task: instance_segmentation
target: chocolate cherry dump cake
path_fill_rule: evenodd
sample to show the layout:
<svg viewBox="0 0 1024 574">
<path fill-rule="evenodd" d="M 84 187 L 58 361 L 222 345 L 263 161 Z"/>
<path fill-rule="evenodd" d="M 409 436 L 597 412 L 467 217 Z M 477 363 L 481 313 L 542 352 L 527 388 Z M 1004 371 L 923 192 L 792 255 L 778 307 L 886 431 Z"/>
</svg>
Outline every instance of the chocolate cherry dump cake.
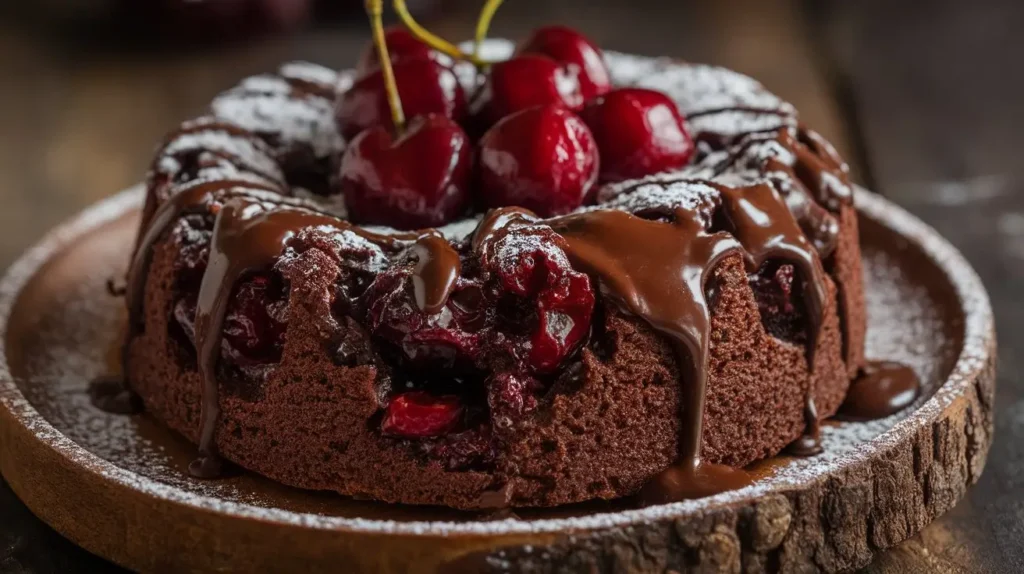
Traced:
<svg viewBox="0 0 1024 574">
<path fill-rule="evenodd" d="M 722 68 L 606 52 L 570 28 L 549 25 L 516 46 L 489 40 L 477 54 L 407 28 L 378 30 L 377 48 L 364 54 L 356 71 L 335 72 L 311 63 L 292 63 L 273 73 L 249 78 L 215 99 L 207 116 L 184 123 L 159 148 L 147 181 L 147 198 L 125 294 L 131 320 L 123 357 L 127 386 L 152 416 L 200 445 L 191 473 L 215 478 L 227 461 L 285 484 L 390 502 L 465 508 L 548 506 L 637 495 L 645 504 L 699 497 L 750 483 L 743 467 L 783 452 L 815 454 L 819 422 L 837 413 L 864 361 L 865 310 L 857 224 L 847 166 L 827 141 L 802 123 L 794 109 L 749 78 Z M 864 417 L 906 404 L 903 397 L 877 403 L 865 392 L 850 412 Z M 862 384 L 905 393 L 874 370 Z"/>
</svg>

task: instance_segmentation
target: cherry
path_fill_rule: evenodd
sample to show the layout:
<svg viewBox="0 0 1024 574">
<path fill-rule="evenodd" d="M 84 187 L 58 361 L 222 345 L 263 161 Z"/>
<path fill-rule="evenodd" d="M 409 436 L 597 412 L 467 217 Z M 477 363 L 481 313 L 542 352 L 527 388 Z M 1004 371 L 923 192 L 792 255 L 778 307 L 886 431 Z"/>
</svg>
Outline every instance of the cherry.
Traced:
<svg viewBox="0 0 1024 574">
<path fill-rule="evenodd" d="M 446 66 L 450 66 L 452 62 L 451 58 L 433 49 L 419 39 L 403 26 L 393 26 L 385 29 L 385 39 L 391 61 L 396 62 L 407 60 L 425 59 L 434 60 Z M 356 67 L 357 74 L 361 76 L 374 72 L 379 68 L 378 50 L 372 41 L 366 45 Z"/>
<path fill-rule="evenodd" d="M 453 120 L 441 115 L 432 114 L 415 118 L 400 137 L 394 139 L 386 127 L 378 126 L 365 131 L 349 143 L 340 165 L 339 184 L 352 220 L 361 223 L 385 225 L 400 229 L 410 229 L 442 225 L 463 212 L 467 204 L 472 164 L 472 145 L 467 135 Z"/>
<path fill-rule="evenodd" d="M 406 438 L 416 438 L 433 437 L 443 435 L 454 429 L 459 424 L 463 410 L 458 397 L 449 395 L 435 397 L 424 391 L 411 391 L 396 396 L 387 404 L 381 428 L 384 435 Z"/>
<path fill-rule="evenodd" d="M 224 320 L 223 333 L 223 352 L 240 366 L 251 366 L 275 362 L 281 357 L 287 325 L 287 303 L 268 275 L 255 275 L 238 284 Z M 177 301 L 173 310 L 174 317 L 191 343 L 195 342 L 195 320 L 197 301 L 196 290 Z"/>
<path fill-rule="evenodd" d="M 566 213 L 580 206 L 597 179 L 599 164 L 596 144 L 590 131 L 581 119 L 557 104 L 530 108 L 507 117 L 491 128 L 480 141 L 478 159 L 479 192 L 484 203 L 491 207 L 516 206 L 528 208 L 544 218 Z"/>
<path fill-rule="evenodd" d="M 754 294 L 763 325 L 768 333 L 785 341 L 804 342 L 806 335 L 806 323 L 802 306 L 796 300 L 800 296 L 794 267 L 790 264 L 783 264 L 776 267 L 767 265 L 749 277 L 749 283 Z"/>
<path fill-rule="evenodd" d="M 470 105 L 470 112 L 478 128 L 485 129 L 509 115 L 528 108 L 543 105 L 556 104 L 572 110 L 579 110 L 584 102 L 578 75 L 578 67 L 564 65 L 546 56 L 534 54 L 525 54 L 493 65 L 484 84 Z"/>
<path fill-rule="evenodd" d="M 505 336 L 512 341 L 512 352 L 529 372 L 547 373 L 556 369 L 579 345 L 589 332 L 595 299 L 589 276 L 574 270 L 565 252 L 565 240 L 546 225 L 520 220 L 506 223 L 510 232 L 496 234 L 482 245 L 481 262 L 485 270 L 495 279 L 500 292 L 518 301 L 520 305 L 504 305 L 505 309 L 518 307 L 520 311 L 504 321 L 525 323 L 525 334 L 511 333 Z"/>
<path fill-rule="evenodd" d="M 462 120 L 466 112 L 465 96 L 457 77 L 451 69 L 432 59 L 403 59 L 392 64 L 397 88 L 406 117 L 410 119 L 420 115 L 439 114 L 453 119 L 457 122 Z M 384 70 L 378 70 L 361 77 L 341 97 L 336 108 L 336 121 L 343 138 L 350 140 L 366 129 L 376 126 L 395 127 L 389 103 Z"/>
<path fill-rule="evenodd" d="M 619 88 L 589 102 L 580 114 L 592 131 L 601 155 L 601 181 L 618 181 L 636 178 L 681 167 L 689 161 L 695 149 L 693 142 L 675 103 L 666 95 L 660 92 L 641 88 Z"/>
<path fill-rule="evenodd" d="M 439 313 L 429 314 L 421 310 L 416 303 L 413 293 L 410 267 L 389 269 L 379 274 L 367 290 L 365 297 L 366 303 L 367 326 L 373 335 L 397 345 L 405 359 L 417 367 L 428 369 L 449 369 L 459 364 L 472 363 L 480 357 L 482 334 L 478 332 L 480 327 L 467 320 L 465 314 L 457 309 L 459 294 L 468 288 L 459 284 L 443 310 Z"/>
<path fill-rule="evenodd" d="M 287 302 L 276 294 L 270 277 L 265 275 L 256 275 L 238 285 L 224 321 L 223 336 L 227 346 L 228 354 L 239 364 L 259 364 L 273 362 L 280 358 L 287 322 Z"/>
<path fill-rule="evenodd" d="M 583 97 L 586 101 L 611 91 L 612 84 L 610 73 L 601 51 L 594 43 L 580 33 L 566 26 L 552 25 L 539 28 L 517 48 L 517 54 L 543 54 L 559 62 L 578 65 L 580 70 L 579 80 Z"/>
</svg>

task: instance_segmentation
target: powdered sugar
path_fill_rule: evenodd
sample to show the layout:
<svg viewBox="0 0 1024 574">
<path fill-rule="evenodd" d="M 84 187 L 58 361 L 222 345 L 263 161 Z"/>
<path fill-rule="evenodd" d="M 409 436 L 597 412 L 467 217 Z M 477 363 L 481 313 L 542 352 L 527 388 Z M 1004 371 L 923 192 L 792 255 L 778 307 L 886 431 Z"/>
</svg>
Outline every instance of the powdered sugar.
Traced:
<svg viewBox="0 0 1024 574">
<path fill-rule="evenodd" d="M 240 170 L 262 175 L 266 179 L 277 182 L 284 182 L 284 176 L 278 165 L 269 155 L 270 150 L 257 139 L 233 134 L 213 126 L 206 127 L 192 126 L 186 124 L 181 132 L 173 137 L 159 153 L 157 168 L 165 173 L 176 173 L 181 168 L 177 155 L 198 152 L 207 152 L 230 158 L 230 164 L 237 166 Z"/>
<path fill-rule="evenodd" d="M 332 89 L 339 84 L 342 75 L 331 69 L 314 63 L 302 61 L 294 61 L 283 64 L 278 71 L 282 77 L 287 79 L 300 81 L 318 85 L 328 89 Z M 350 81 L 350 74 L 344 74 L 345 79 Z"/>
<path fill-rule="evenodd" d="M 260 135 L 275 141 L 280 147 L 309 146 L 317 157 L 329 157 L 340 153 L 344 145 L 343 141 L 336 128 L 333 116 L 333 102 L 329 99 L 309 94 L 295 94 L 287 80 L 274 76 L 257 76 L 243 80 L 241 85 L 218 96 L 211 105 L 212 112 L 218 117 L 228 120 Z"/>
<path fill-rule="evenodd" d="M 111 482 L 153 496 L 155 511 L 164 500 L 235 516 L 306 528 L 432 536 L 460 533 L 499 534 L 597 529 L 690 515 L 713 506 L 745 503 L 765 494 L 800 487 L 884 449 L 934 420 L 949 402 L 965 393 L 979 370 L 989 360 L 993 341 L 993 322 L 988 300 L 980 281 L 959 254 L 930 228 L 882 198 L 861 191 L 856 198 L 864 214 L 903 237 L 908 248 L 918 249 L 942 271 L 943 285 L 920 284 L 899 267 L 896 242 L 887 238 L 868 241 L 865 260 L 868 273 L 869 353 L 877 358 L 892 358 L 911 364 L 926 383 L 926 396 L 915 410 L 872 423 L 845 423 L 823 429 L 824 454 L 812 458 L 795 460 L 778 468 L 775 474 L 750 487 L 700 500 L 620 512 L 587 514 L 568 518 L 512 519 L 480 522 L 472 519 L 398 521 L 363 518 L 325 512 L 322 497 L 317 512 L 267 507 L 275 501 L 245 490 L 235 481 L 193 481 L 176 465 L 174 440 L 149 438 L 148 432 L 167 432 L 144 424 L 147 419 L 109 416 L 89 407 L 82 391 L 89 377 L 106 371 L 105 344 L 116 339 L 118 301 L 102 295 L 102 284 L 113 268 L 91 265 L 72 290 L 60 299 L 60 308 L 39 320 L 44 353 L 22 358 L 30 364 L 13 375 L 27 374 L 32 378 L 13 384 L 7 359 L 12 349 L 0 349 L 0 403 L 32 433 L 68 459 Z M 101 203 L 51 234 L 16 263 L 0 283 L 0 325 L 6 325 L 17 297 L 32 276 L 55 253 L 81 241 L 85 233 L 115 219 L 140 203 L 141 192 L 135 189 Z M 931 289 L 953 289 L 965 316 L 963 344 L 956 350 L 944 335 L 943 318 Z M 107 255 L 98 259 L 116 267 L 125 257 L 130 225 L 94 247 Z M 953 352 L 959 356 L 944 381 L 941 366 Z"/>
</svg>

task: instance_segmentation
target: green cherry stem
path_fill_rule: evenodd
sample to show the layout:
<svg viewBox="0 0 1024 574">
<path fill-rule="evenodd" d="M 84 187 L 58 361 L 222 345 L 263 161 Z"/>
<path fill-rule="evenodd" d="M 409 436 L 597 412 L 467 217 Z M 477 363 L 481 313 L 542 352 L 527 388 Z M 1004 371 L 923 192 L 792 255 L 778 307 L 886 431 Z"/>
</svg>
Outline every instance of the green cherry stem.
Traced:
<svg viewBox="0 0 1024 574">
<path fill-rule="evenodd" d="M 503 0 L 487 0 L 478 19 L 474 41 L 474 50 L 473 55 L 476 61 L 481 61 L 481 50 L 483 42 L 488 32 L 494 15 L 503 2 Z"/>
<path fill-rule="evenodd" d="M 377 51 L 383 77 L 389 105 L 396 134 L 400 135 L 404 130 L 406 120 L 386 42 L 382 17 L 383 9 L 383 0 L 366 0 L 365 6 L 370 19 L 374 43 Z"/>
<path fill-rule="evenodd" d="M 393 0 L 393 8 L 403 23 L 415 37 L 432 48 L 457 60 L 468 60 L 478 67 L 489 65 L 490 62 L 483 61 L 471 54 L 466 53 L 450 42 L 430 32 L 418 23 L 408 10 L 405 0 Z"/>
</svg>

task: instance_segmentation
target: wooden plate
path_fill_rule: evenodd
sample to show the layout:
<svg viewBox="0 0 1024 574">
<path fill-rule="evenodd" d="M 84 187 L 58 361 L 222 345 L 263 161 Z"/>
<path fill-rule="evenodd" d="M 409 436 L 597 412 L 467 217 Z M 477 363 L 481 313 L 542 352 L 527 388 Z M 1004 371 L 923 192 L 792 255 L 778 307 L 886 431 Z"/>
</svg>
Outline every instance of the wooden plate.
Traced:
<svg viewBox="0 0 1024 574">
<path fill-rule="evenodd" d="M 45 522 L 86 549 L 136 570 L 388 571 L 489 570 L 535 571 L 608 569 L 761 571 L 807 567 L 831 572 L 867 565 L 875 554 L 904 540 L 952 506 L 979 477 L 991 440 L 995 353 L 993 318 L 983 285 L 964 259 L 930 228 L 883 198 L 858 191 L 868 288 L 869 331 L 868 356 L 909 362 L 923 379 L 926 391 L 912 409 L 888 419 L 869 423 L 829 423 L 824 430 L 825 453 L 810 459 L 776 459 L 754 469 L 761 478 L 753 487 L 700 500 L 638 510 L 621 503 L 587 504 L 502 518 L 433 508 L 392 506 L 288 488 L 249 473 L 217 481 L 193 481 L 184 470 L 195 448 L 144 416 L 122 417 L 99 412 L 90 405 L 85 392 L 88 380 L 112 369 L 124 303 L 106 293 L 105 282 L 123 272 L 136 228 L 141 191 L 134 188 L 98 204 L 56 230 L 23 256 L 0 282 L 0 469 L 16 493 Z"/>
</svg>

